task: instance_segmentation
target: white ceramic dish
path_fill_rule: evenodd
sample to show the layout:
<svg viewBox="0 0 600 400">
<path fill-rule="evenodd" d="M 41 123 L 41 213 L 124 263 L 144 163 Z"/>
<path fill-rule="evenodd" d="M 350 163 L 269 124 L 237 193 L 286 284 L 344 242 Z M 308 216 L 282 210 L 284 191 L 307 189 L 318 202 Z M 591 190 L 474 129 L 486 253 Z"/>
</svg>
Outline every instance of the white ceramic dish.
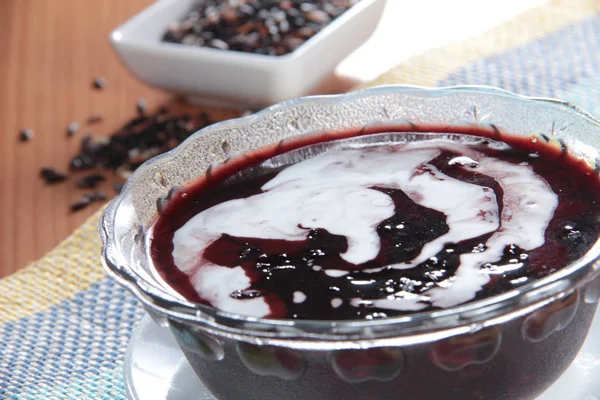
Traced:
<svg viewBox="0 0 600 400">
<path fill-rule="evenodd" d="M 197 0 L 158 0 L 152 5 L 133 17 L 111 33 L 109 40 L 127 68 L 141 80 L 155 87 L 184 95 L 192 102 L 224 103 L 241 106 L 264 106 L 307 94 L 332 72 L 338 63 L 369 38 L 377 26 L 387 0 L 362 0 L 293 52 L 283 56 L 268 56 L 167 43 L 160 41 L 167 25 L 183 17 Z"/>
<path fill-rule="evenodd" d="M 134 331 L 127 350 L 124 367 L 125 387 L 128 398 L 132 400 L 193 400 L 216 400 L 195 374 L 187 362 L 168 329 L 159 327 L 150 317 L 146 316 Z M 597 378 L 600 374 L 600 311 L 598 311 L 591 327 L 590 332 L 580 352 L 567 371 L 545 392 L 536 400 L 593 400 L 600 399 L 600 382 Z M 154 356 L 160 354 L 160 360 Z"/>
</svg>

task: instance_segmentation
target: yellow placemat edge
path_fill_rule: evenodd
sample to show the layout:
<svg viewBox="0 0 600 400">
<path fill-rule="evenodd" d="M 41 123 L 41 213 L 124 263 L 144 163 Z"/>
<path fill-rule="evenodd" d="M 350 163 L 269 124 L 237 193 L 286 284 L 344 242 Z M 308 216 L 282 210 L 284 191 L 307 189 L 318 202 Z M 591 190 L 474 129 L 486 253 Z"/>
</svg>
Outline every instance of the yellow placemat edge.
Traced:
<svg viewBox="0 0 600 400">
<path fill-rule="evenodd" d="M 86 289 L 103 278 L 105 274 L 100 263 L 100 251 L 101 243 L 97 228 L 101 211 L 98 211 L 59 245 L 42 258 L 0 281 L 0 324 L 30 316 L 38 312 L 47 310 L 52 307 Z"/>
</svg>

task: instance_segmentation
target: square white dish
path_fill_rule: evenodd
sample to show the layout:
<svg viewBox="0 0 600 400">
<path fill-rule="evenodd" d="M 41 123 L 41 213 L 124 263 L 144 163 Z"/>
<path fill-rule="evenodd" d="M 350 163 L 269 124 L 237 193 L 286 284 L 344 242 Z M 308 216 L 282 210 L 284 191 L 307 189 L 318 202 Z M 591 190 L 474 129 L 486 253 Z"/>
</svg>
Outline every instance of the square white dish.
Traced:
<svg viewBox="0 0 600 400">
<path fill-rule="evenodd" d="M 162 42 L 161 39 L 169 24 L 182 18 L 197 0 L 159 0 L 113 31 L 110 36 L 111 43 L 124 64 L 136 77 L 154 87 L 183 95 L 191 102 L 234 105 L 241 107 L 255 107 L 268 105 L 307 94 L 326 78 L 343 59 L 368 39 L 377 26 L 387 0 L 362 0 L 341 15 L 322 30 L 291 53 L 281 56 L 269 56 Z"/>
</svg>

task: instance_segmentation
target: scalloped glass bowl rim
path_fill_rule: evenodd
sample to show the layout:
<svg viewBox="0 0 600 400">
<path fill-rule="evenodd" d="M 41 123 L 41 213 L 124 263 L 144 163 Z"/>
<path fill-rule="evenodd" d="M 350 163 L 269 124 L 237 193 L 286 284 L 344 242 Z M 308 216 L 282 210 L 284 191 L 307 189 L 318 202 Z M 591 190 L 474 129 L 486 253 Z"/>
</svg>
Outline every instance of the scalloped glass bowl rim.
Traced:
<svg viewBox="0 0 600 400">
<path fill-rule="evenodd" d="M 344 320 L 340 321 L 273 319 L 258 318 L 221 311 L 209 306 L 193 303 L 177 297 L 143 279 L 129 267 L 120 268 L 118 258 L 123 258 L 115 247 L 113 233 L 114 217 L 122 201 L 128 194 L 135 181 L 135 172 L 121 192 L 107 207 L 102 214 L 99 226 L 102 242 L 102 263 L 108 274 L 130 290 L 145 306 L 166 316 L 198 325 L 215 334 L 243 340 L 252 335 L 262 336 L 273 339 L 280 338 L 286 342 L 291 338 L 304 338 L 308 340 L 336 340 L 344 342 L 352 341 L 357 347 L 364 347 L 359 340 L 388 339 L 397 344 L 406 342 L 401 337 L 409 335 L 411 343 L 427 342 L 492 326 L 529 313 L 568 294 L 574 289 L 592 281 L 600 272 L 600 265 L 596 262 L 600 253 L 600 239 L 595 243 L 585 256 L 556 272 L 526 285 L 499 295 L 445 309 L 422 312 L 378 320 Z M 139 169 L 148 169 L 172 159 L 181 149 L 200 135 L 205 135 L 231 127 L 245 125 L 256 119 L 264 118 L 283 109 L 322 102 L 328 103 L 353 101 L 376 94 L 396 93 L 429 95 L 471 92 L 493 96 L 505 96 L 522 101 L 545 102 L 568 108 L 576 117 L 585 119 L 596 126 L 600 135 L 600 122 L 584 110 L 567 102 L 556 99 L 524 96 L 489 86 L 424 87 L 409 85 L 384 85 L 338 95 L 309 96 L 276 104 L 249 116 L 220 122 L 207 127 L 193 134 L 176 148 L 145 162 Z M 379 335 L 371 329 L 384 327 L 387 333 Z M 354 331 L 354 335 L 345 333 L 346 330 Z M 445 321 L 438 325 L 434 321 Z M 331 331 L 323 335 L 322 330 Z"/>
</svg>

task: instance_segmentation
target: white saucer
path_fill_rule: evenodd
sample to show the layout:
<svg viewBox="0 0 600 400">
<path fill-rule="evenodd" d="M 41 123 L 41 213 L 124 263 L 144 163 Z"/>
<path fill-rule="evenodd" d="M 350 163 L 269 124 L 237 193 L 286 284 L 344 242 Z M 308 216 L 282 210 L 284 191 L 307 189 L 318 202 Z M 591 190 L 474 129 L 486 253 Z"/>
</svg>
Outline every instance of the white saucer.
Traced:
<svg viewBox="0 0 600 400">
<path fill-rule="evenodd" d="M 167 328 L 161 328 L 146 315 L 132 334 L 125 357 L 124 368 L 125 389 L 129 400 L 217 400 L 195 375 Z M 537 400 L 600 400 L 600 335 L 600 309 L 596 315 L 589 334 L 579 354 L 570 367 L 553 386 L 540 396 Z"/>
</svg>

